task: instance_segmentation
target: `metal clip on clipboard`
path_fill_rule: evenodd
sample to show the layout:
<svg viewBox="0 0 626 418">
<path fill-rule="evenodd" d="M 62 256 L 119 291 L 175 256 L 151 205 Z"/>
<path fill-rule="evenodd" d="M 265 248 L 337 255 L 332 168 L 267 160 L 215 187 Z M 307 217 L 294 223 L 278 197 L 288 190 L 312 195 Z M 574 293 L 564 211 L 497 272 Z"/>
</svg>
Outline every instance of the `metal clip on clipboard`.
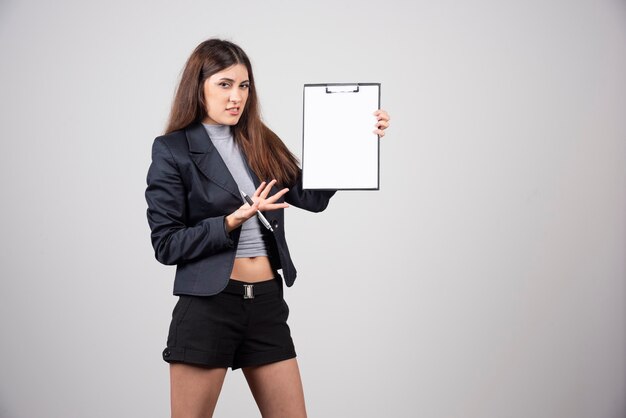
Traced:
<svg viewBox="0 0 626 418">
<path fill-rule="evenodd" d="M 327 84 L 326 87 L 326 92 L 327 94 L 336 93 L 358 93 L 359 91 L 359 86 L 358 84 L 354 85 L 336 84 Z"/>
</svg>

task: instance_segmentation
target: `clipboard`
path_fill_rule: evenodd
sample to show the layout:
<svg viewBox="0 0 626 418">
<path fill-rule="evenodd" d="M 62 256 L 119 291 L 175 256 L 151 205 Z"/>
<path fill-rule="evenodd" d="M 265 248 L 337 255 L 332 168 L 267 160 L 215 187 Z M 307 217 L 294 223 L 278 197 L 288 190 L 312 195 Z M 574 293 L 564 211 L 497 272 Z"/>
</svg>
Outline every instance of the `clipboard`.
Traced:
<svg viewBox="0 0 626 418">
<path fill-rule="evenodd" d="M 303 126 L 302 171 L 303 189 L 334 190 L 379 190 L 380 158 L 379 137 L 373 133 L 376 120 L 372 113 L 380 108 L 380 83 L 328 83 L 326 84 L 305 84 L 303 94 Z"/>
</svg>

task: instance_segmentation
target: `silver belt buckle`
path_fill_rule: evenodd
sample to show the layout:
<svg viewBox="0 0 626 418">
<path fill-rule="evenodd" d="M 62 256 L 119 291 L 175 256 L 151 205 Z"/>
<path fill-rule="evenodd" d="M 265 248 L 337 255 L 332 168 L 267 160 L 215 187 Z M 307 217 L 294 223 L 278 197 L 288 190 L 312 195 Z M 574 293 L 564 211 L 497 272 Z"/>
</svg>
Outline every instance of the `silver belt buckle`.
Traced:
<svg viewBox="0 0 626 418">
<path fill-rule="evenodd" d="M 254 299 L 254 296 L 253 285 L 243 285 L 244 287 L 244 294 L 243 298 L 246 299 Z"/>
</svg>

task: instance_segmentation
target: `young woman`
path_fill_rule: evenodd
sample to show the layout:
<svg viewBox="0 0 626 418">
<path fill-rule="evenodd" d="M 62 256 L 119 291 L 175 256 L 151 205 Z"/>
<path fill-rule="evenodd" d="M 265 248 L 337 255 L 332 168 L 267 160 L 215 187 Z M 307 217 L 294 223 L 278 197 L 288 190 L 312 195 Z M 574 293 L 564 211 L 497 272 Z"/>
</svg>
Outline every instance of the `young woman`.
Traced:
<svg viewBox="0 0 626 418">
<path fill-rule="evenodd" d="M 177 265 L 173 293 L 178 296 L 163 357 L 170 364 L 172 417 L 211 417 L 228 367 L 242 369 L 263 417 L 306 417 L 303 391 L 296 356 L 287 321 L 289 310 L 283 298 L 282 278 L 276 271 L 281 269 L 287 286 L 292 286 L 296 276 L 285 238 L 283 210 L 291 205 L 316 212 L 324 210 L 335 191 L 303 190 L 298 161 L 277 136 L 261 121 L 250 60 L 239 46 L 226 41 L 211 39 L 200 44 L 187 61 L 174 100 L 166 133 L 154 140 L 146 190 L 148 220 L 156 259 L 166 265 Z M 376 110 L 374 132 L 381 137 L 390 124 L 386 111 Z M 269 225 L 265 226 L 256 215 L 257 210 L 263 213 Z M 253 204 L 243 203 L 241 191 L 251 197 Z"/>
</svg>

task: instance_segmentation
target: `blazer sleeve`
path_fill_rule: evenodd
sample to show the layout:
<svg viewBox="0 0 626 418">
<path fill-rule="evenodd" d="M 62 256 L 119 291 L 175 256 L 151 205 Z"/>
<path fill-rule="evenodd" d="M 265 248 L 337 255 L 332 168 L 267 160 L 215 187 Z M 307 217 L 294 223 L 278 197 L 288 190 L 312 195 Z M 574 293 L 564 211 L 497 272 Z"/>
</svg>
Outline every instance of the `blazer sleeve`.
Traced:
<svg viewBox="0 0 626 418">
<path fill-rule="evenodd" d="M 336 192 L 336 190 L 304 190 L 302 186 L 302 172 L 300 168 L 298 175 L 298 177 L 295 183 L 285 195 L 285 201 L 290 204 L 303 209 L 313 212 L 320 212 L 327 208 L 330 199 Z"/>
<path fill-rule="evenodd" d="M 145 195 L 148 206 L 147 213 L 148 222 L 151 229 L 151 237 L 156 259 L 163 264 L 171 265 L 189 261 L 231 248 L 235 245 L 226 232 L 224 222 L 224 216 L 206 218 L 194 225 L 188 225 L 186 191 L 176 162 L 163 137 L 157 137 L 154 142 L 152 149 L 152 162 L 147 173 L 147 187 Z"/>
</svg>

